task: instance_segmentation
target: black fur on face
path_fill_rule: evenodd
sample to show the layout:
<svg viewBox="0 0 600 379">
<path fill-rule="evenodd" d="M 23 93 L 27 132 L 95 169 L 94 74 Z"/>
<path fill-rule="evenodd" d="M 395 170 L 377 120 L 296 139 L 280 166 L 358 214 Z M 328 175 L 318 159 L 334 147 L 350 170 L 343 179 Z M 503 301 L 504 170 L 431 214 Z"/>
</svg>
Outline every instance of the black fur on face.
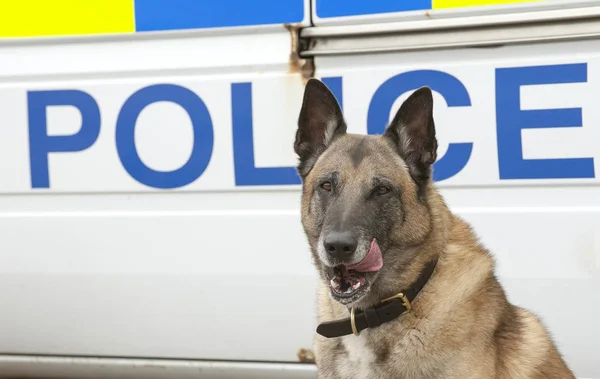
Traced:
<svg viewBox="0 0 600 379">
<path fill-rule="evenodd" d="M 391 216 L 402 214 L 401 189 L 390 179 L 383 175 L 354 175 L 337 171 L 326 171 L 319 178 L 310 206 L 310 210 L 320 222 L 320 234 L 325 238 L 329 233 L 342 231 L 349 232 L 357 239 L 358 245 L 354 256 L 345 257 L 349 263 L 365 256 L 373 239 L 377 240 L 379 245 L 385 244 L 386 236 L 396 218 Z M 342 260 L 333 258 L 329 260 L 332 265 L 347 263 Z M 323 190 L 324 185 L 329 190 Z"/>
</svg>

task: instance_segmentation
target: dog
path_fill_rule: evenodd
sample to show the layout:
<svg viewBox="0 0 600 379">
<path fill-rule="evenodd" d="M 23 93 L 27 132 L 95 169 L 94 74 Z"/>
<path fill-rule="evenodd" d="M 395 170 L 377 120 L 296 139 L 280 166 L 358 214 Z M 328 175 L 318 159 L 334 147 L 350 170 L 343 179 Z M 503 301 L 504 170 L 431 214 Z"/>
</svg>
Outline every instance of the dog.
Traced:
<svg viewBox="0 0 600 379">
<path fill-rule="evenodd" d="M 368 378 L 439 379 L 562 379 L 575 378 L 563 359 L 545 326 L 533 313 L 510 303 L 494 272 L 494 260 L 468 224 L 450 210 L 432 182 L 432 166 L 437 156 L 432 93 L 428 87 L 417 88 L 403 103 L 382 135 L 363 135 L 347 133 L 347 126 L 337 100 L 325 84 L 313 77 L 306 84 L 293 147 L 299 159 L 297 170 L 302 180 L 301 221 L 319 278 L 317 298 L 319 324 L 314 342 L 315 358 L 319 379 Z"/>
</svg>

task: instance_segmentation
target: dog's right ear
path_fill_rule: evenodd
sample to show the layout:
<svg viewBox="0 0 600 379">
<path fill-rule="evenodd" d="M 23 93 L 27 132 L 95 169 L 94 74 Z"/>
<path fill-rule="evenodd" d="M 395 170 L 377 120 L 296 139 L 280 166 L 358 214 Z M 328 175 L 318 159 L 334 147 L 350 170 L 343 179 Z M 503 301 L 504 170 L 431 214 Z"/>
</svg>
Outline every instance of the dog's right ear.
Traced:
<svg viewBox="0 0 600 379">
<path fill-rule="evenodd" d="M 305 176 L 309 172 L 319 156 L 330 145 L 334 138 L 342 134 L 346 133 L 346 127 L 340 107 L 335 97 L 324 83 L 316 79 L 310 79 L 307 83 L 305 88 L 303 101 L 298 121 L 298 127 L 294 145 L 294 149 L 300 160 L 298 167 L 298 171 L 301 176 Z"/>
</svg>

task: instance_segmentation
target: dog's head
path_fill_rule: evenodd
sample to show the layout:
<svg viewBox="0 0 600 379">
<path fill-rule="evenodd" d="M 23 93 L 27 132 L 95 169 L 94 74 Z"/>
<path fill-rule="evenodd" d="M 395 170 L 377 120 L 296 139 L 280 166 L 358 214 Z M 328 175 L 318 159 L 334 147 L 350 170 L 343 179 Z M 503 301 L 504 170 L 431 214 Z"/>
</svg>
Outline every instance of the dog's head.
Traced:
<svg viewBox="0 0 600 379">
<path fill-rule="evenodd" d="M 431 185 L 431 166 L 436 159 L 437 144 L 432 113 L 433 103 L 431 89 L 424 87 L 414 92 L 402 105 L 383 135 L 379 136 L 349 134 L 340 108 L 334 96 L 322 82 L 312 78 L 306 85 L 294 147 L 299 157 L 298 171 L 303 181 L 302 208 L 302 223 L 311 248 L 315 264 L 321 277 L 330 288 L 331 297 L 343 304 L 364 304 L 378 302 L 392 284 L 393 276 L 401 275 L 402 268 L 415 259 L 418 249 L 413 248 L 425 242 L 432 227 L 431 216 L 427 201 L 427 194 Z"/>
</svg>

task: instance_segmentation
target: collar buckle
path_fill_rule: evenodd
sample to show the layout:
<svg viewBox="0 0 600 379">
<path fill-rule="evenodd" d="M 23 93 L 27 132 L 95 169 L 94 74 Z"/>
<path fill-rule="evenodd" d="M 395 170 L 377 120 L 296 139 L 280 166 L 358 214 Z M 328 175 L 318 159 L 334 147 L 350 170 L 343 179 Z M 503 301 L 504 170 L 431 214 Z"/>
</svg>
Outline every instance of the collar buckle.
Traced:
<svg viewBox="0 0 600 379">
<path fill-rule="evenodd" d="M 354 335 L 355 336 L 359 336 L 360 334 L 360 333 L 357 329 L 355 321 L 355 309 L 353 306 L 351 309 L 351 328 Z"/>
<path fill-rule="evenodd" d="M 381 303 L 383 303 L 396 299 L 401 299 L 403 304 L 406 309 L 406 311 L 402 313 L 408 313 L 412 310 L 412 306 L 408 298 L 402 292 L 395 295 L 382 300 Z"/>
</svg>

